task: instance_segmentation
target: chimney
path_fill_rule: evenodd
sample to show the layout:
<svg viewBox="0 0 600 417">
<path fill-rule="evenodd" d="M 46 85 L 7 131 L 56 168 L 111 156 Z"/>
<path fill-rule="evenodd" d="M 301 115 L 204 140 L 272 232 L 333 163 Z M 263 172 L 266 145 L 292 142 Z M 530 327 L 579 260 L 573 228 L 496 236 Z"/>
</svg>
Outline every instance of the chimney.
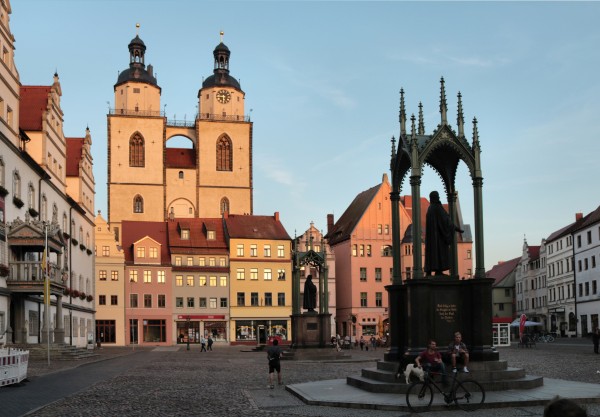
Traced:
<svg viewBox="0 0 600 417">
<path fill-rule="evenodd" d="M 327 233 L 329 233 L 332 231 L 334 224 L 334 215 L 332 214 L 327 214 Z"/>
<path fill-rule="evenodd" d="M 582 219 L 583 217 L 583 213 L 576 213 L 575 216 L 576 221 L 578 221 Z"/>
<path fill-rule="evenodd" d="M 279 212 L 276 212 L 275 211 L 274 216 L 275 221 L 279 221 Z"/>
</svg>

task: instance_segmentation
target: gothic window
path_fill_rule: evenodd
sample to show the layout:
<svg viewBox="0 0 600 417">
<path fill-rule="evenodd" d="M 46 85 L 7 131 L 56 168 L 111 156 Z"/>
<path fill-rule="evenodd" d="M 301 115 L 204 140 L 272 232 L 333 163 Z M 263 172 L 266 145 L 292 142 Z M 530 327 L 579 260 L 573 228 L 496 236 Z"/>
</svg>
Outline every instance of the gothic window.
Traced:
<svg viewBox="0 0 600 417">
<path fill-rule="evenodd" d="M 145 167 L 145 155 L 144 140 L 142 136 L 136 132 L 131 138 L 129 144 L 129 165 L 132 167 Z"/>
<path fill-rule="evenodd" d="M 222 136 L 217 142 L 216 153 L 216 167 L 217 171 L 232 171 L 232 144 L 230 139 L 226 136 Z"/>
<path fill-rule="evenodd" d="M 144 212 L 143 201 L 143 197 L 139 195 L 137 195 L 134 197 L 133 204 L 133 209 L 134 213 L 142 213 Z"/>
<path fill-rule="evenodd" d="M 21 197 L 21 179 L 19 174 L 16 170 L 13 175 L 13 196 L 19 198 Z"/>
<path fill-rule="evenodd" d="M 230 208 L 229 200 L 225 197 L 221 199 L 220 206 L 220 213 L 221 215 L 226 212 L 229 212 L 229 206 Z"/>
</svg>

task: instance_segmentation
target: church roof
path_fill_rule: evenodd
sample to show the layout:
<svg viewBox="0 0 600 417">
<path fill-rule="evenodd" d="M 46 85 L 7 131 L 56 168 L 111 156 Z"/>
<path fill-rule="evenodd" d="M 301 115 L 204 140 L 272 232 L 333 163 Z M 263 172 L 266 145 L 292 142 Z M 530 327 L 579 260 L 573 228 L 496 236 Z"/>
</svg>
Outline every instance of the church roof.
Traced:
<svg viewBox="0 0 600 417">
<path fill-rule="evenodd" d="M 42 115 L 47 110 L 48 104 L 48 98 L 52 87 L 50 86 L 21 86 L 20 91 L 19 114 L 19 127 L 25 131 L 42 131 Z"/>
<path fill-rule="evenodd" d="M 196 157 L 194 149 L 182 148 L 166 148 L 166 168 L 190 168 L 192 169 L 196 167 Z"/>
<path fill-rule="evenodd" d="M 66 138 L 67 151 L 66 166 L 66 176 L 79 176 L 79 168 L 80 162 L 82 158 L 82 150 L 85 138 Z"/>
</svg>

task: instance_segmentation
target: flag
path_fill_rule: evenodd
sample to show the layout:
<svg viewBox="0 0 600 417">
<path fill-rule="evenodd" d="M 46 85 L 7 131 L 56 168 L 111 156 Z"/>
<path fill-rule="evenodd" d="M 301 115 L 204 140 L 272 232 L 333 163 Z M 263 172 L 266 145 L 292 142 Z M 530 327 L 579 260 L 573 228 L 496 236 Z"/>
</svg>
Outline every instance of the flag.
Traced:
<svg viewBox="0 0 600 417">
<path fill-rule="evenodd" d="M 50 304 L 50 280 L 46 277 L 44 280 L 44 301 L 47 306 L 51 305 Z"/>
<path fill-rule="evenodd" d="M 45 248 L 43 254 L 42 259 L 42 263 L 41 267 L 45 274 L 47 271 L 47 251 Z"/>
</svg>

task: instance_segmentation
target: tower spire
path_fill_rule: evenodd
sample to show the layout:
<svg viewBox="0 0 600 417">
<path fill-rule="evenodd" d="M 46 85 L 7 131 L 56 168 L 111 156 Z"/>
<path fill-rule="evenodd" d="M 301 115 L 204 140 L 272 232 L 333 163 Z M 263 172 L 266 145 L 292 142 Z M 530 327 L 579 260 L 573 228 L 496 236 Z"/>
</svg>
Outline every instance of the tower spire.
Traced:
<svg viewBox="0 0 600 417">
<path fill-rule="evenodd" d="M 415 125 L 416 119 L 413 113 L 411 116 L 411 141 L 413 146 L 416 146 L 416 127 Z"/>
<path fill-rule="evenodd" d="M 419 135 L 423 135 L 425 134 L 425 130 L 423 112 L 423 107 L 422 102 L 419 102 L 419 107 L 418 126 L 418 133 Z"/>
<path fill-rule="evenodd" d="M 401 136 L 406 135 L 406 115 L 404 97 L 404 92 L 403 88 L 401 88 L 400 93 L 400 112 L 399 117 L 401 132 Z"/>
<path fill-rule="evenodd" d="M 447 125 L 447 106 L 445 90 L 445 84 L 444 79 L 445 78 L 441 77 L 440 106 L 441 120 L 441 124 L 443 125 Z"/>
<path fill-rule="evenodd" d="M 458 134 L 459 137 L 464 137 L 464 120 L 462 104 L 462 96 L 459 90 L 458 95 L 458 112 L 457 116 Z"/>
<path fill-rule="evenodd" d="M 479 147 L 479 143 L 478 132 L 477 123 L 478 123 L 476 118 L 474 118 L 473 121 L 473 148 L 477 148 Z"/>
</svg>

